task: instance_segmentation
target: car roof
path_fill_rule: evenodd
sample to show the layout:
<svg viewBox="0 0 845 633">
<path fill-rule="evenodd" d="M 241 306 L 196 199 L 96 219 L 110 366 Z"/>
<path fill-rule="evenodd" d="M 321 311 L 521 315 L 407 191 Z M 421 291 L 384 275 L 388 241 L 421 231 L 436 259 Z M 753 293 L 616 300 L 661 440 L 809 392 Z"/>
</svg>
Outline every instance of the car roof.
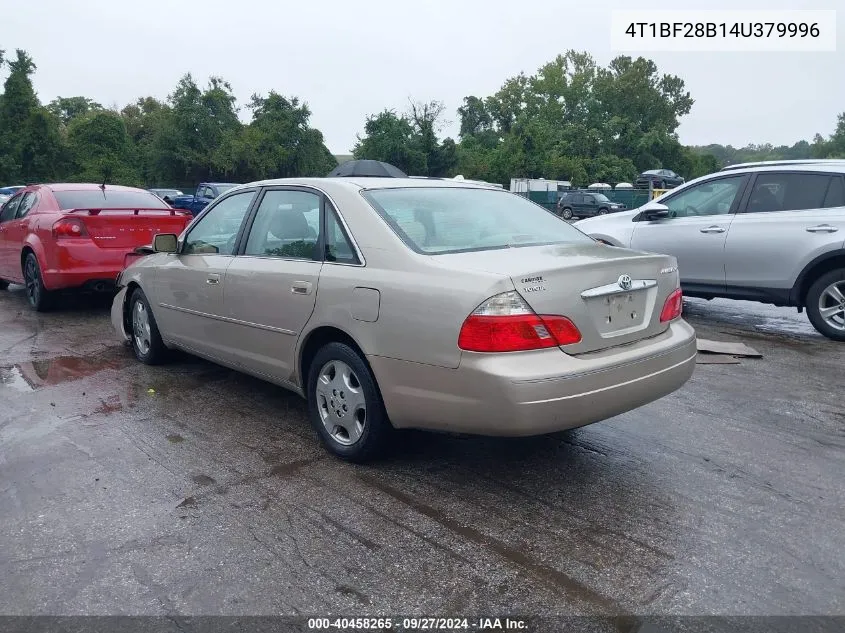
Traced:
<svg viewBox="0 0 845 633">
<path fill-rule="evenodd" d="M 400 188 L 456 188 L 489 190 L 493 189 L 501 191 L 501 189 L 491 186 L 450 179 L 430 178 L 421 178 L 353 177 L 295 178 L 273 179 L 253 182 L 241 185 L 243 187 L 283 185 L 293 186 L 298 185 L 315 187 L 321 189 L 350 189 L 354 190 Z"/>
<path fill-rule="evenodd" d="M 715 173 L 728 173 L 732 172 L 745 173 L 776 171 L 797 171 L 818 172 L 845 173 L 845 160 L 829 160 L 825 161 L 775 161 L 769 162 L 751 163 L 726 167 Z"/>
<path fill-rule="evenodd" d="M 791 160 L 763 161 L 742 163 L 725 166 L 719 171 L 730 171 L 755 168 L 776 167 L 792 167 L 799 168 L 803 166 L 807 167 L 812 166 L 813 168 L 822 167 L 839 167 L 840 170 L 845 166 L 845 159 L 793 159 Z"/>
<path fill-rule="evenodd" d="M 54 192 L 77 191 L 89 191 L 101 189 L 102 184 L 82 183 L 53 183 L 49 184 L 43 184 L 38 186 L 46 188 Z M 145 190 L 133 187 L 129 187 L 117 185 L 111 185 L 107 184 L 105 187 L 106 191 L 145 191 Z"/>
</svg>

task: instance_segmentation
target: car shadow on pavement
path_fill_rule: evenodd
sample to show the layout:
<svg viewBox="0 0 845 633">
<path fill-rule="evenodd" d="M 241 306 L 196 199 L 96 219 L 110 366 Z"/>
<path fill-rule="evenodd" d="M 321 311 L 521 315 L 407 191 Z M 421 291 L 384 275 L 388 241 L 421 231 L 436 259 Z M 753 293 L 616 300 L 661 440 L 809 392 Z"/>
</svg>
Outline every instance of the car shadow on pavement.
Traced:
<svg viewBox="0 0 845 633">
<path fill-rule="evenodd" d="M 107 313 L 111 308 L 113 297 L 113 293 L 89 293 L 65 291 L 57 293 L 55 303 L 50 310 L 42 314 L 71 313 L 82 315 L 89 314 Z M 13 302 L 19 304 L 19 308 L 34 311 L 29 305 L 26 296 L 24 286 L 13 284 L 4 291 L 0 291 L 0 301 Z"/>
</svg>

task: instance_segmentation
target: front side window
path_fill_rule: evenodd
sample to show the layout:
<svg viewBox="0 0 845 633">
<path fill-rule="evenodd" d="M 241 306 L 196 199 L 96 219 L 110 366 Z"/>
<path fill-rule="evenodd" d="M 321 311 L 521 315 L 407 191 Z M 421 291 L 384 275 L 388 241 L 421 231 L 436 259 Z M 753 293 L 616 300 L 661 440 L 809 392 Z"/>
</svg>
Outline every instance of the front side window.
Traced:
<svg viewBox="0 0 845 633">
<path fill-rule="evenodd" d="M 233 255 L 238 235 L 244 219 L 255 195 L 254 190 L 235 194 L 221 200 L 207 211 L 190 230 L 186 237 L 182 251 L 183 254 L 210 254 Z"/>
<path fill-rule="evenodd" d="M 781 211 L 813 209 L 823 208 L 826 196 L 832 179 L 830 175 L 797 173 L 761 173 L 756 178 L 745 213 L 755 213 Z"/>
<path fill-rule="evenodd" d="M 407 245 L 415 251 L 428 254 L 497 249 L 552 244 L 593 243 L 592 239 L 555 215 L 520 196 L 502 191 L 483 189 L 431 187 L 404 187 L 366 190 L 362 193 L 378 213 Z"/>
<path fill-rule="evenodd" d="M 314 193 L 290 190 L 269 190 L 264 195 L 259 206 L 246 244 L 245 255 L 291 259 L 317 259 L 317 244 L 319 236 L 320 197 Z"/>
<path fill-rule="evenodd" d="M 729 214 L 745 176 L 735 176 L 702 183 L 687 188 L 663 202 L 669 209 L 669 218 L 675 218 Z"/>
</svg>

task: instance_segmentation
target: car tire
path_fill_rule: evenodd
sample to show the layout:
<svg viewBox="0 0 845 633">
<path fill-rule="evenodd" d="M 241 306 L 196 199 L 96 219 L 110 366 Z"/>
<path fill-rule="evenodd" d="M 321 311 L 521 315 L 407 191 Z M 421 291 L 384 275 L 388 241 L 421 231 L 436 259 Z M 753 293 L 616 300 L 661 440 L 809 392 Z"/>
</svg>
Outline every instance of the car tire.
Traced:
<svg viewBox="0 0 845 633">
<path fill-rule="evenodd" d="M 4 290 L 7 289 L 10 284 L 8 281 L 0 279 L 0 290 Z"/>
<path fill-rule="evenodd" d="M 132 349 L 137 359 L 141 362 L 148 365 L 155 365 L 160 364 L 166 360 L 168 351 L 162 340 L 155 318 L 145 294 L 141 289 L 137 288 L 132 294 L 130 300 L 130 333 Z"/>
<path fill-rule="evenodd" d="M 43 312 L 47 311 L 52 307 L 54 295 L 44 287 L 39 263 L 35 254 L 29 251 L 24 261 L 23 270 L 27 300 L 32 308 L 39 312 Z"/>
<path fill-rule="evenodd" d="M 334 455 L 348 461 L 361 463 L 375 460 L 384 455 L 394 430 L 388 418 L 380 392 L 369 366 L 356 351 L 344 343 L 332 342 L 322 347 L 316 354 L 310 365 L 307 383 L 307 396 L 310 421 L 325 448 Z"/>
<path fill-rule="evenodd" d="M 572 209 L 568 208 L 563 208 L 561 214 L 562 216 L 565 220 L 569 220 L 573 218 L 573 213 Z"/>
<path fill-rule="evenodd" d="M 810 287 L 806 295 L 805 306 L 810 321 L 814 328 L 823 335 L 830 339 L 841 342 L 845 342 L 845 297 L 845 268 L 832 270 L 820 276 Z M 823 307 L 838 307 L 842 310 L 826 316 L 822 314 Z"/>
<path fill-rule="evenodd" d="M 608 213 L 608 209 L 604 208 L 602 208 L 598 210 L 598 215 L 605 215 Z"/>
</svg>

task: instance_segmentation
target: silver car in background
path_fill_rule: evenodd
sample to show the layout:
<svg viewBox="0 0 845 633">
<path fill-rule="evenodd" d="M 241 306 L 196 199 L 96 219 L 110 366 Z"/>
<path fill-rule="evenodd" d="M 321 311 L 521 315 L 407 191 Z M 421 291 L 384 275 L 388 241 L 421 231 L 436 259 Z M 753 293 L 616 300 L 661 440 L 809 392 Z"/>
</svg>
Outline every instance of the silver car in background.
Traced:
<svg viewBox="0 0 845 633">
<path fill-rule="evenodd" d="M 577 222 L 575 226 L 597 239 L 615 246 L 673 255 L 678 261 L 684 295 L 710 299 L 718 297 L 756 301 L 805 309 L 814 328 L 831 339 L 845 342 L 845 160 L 808 160 L 734 166 L 688 183 L 635 210 Z"/>
<path fill-rule="evenodd" d="M 156 235 L 153 254 L 136 261 L 121 274 L 112 311 L 113 324 L 141 361 L 152 365 L 164 360 L 168 348 L 177 348 L 278 384 L 307 398 L 311 423 L 330 452 L 360 462 L 381 453 L 393 428 L 413 428 L 508 436 L 542 434 L 582 426 L 628 411 L 678 389 L 692 375 L 696 352 L 694 331 L 681 317 L 682 301 L 675 258 L 604 247 L 546 210 L 518 196 L 489 187 L 438 179 L 325 178 L 266 181 L 237 187 L 213 202 L 182 235 Z"/>
</svg>

